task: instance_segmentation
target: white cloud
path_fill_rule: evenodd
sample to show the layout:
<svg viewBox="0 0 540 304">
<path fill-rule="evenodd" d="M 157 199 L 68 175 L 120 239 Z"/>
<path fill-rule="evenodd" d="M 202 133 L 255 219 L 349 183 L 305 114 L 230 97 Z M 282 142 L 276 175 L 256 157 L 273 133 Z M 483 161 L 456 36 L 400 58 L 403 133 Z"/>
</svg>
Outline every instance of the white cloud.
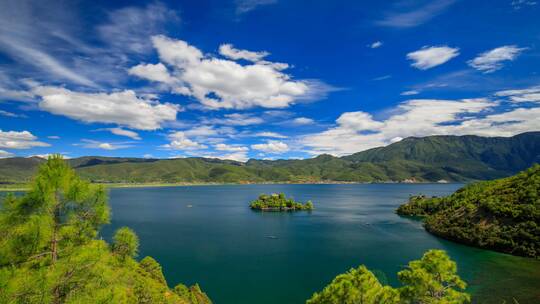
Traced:
<svg viewBox="0 0 540 304">
<path fill-rule="evenodd" d="M 345 155 L 389 144 L 411 136 L 450 135 L 462 135 L 471 134 L 483 136 L 510 136 L 524 132 L 540 130 L 540 122 L 537 118 L 540 113 L 540 107 L 532 108 L 509 108 L 498 113 L 494 113 L 495 109 L 501 106 L 500 103 L 486 99 L 465 99 L 461 100 L 410 100 L 401 104 L 391 111 L 392 115 L 384 120 L 376 120 L 369 114 L 361 111 L 343 113 L 336 121 L 336 126 L 320 133 L 307 135 L 300 140 L 305 146 L 311 148 L 314 154 L 327 153 L 338 155 Z"/>
<path fill-rule="evenodd" d="M 181 131 L 177 131 L 169 134 L 168 137 L 171 143 L 160 146 L 163 148 L 174 150 L 195 150 L 206 149 L 207 146 L 194 141 L 190 139 L 186 136 L 185 132 Z"/>
<path fill-rule="evenodd" d="M 0 87 L 0 98 L 4 100 L 25 101 L 31 101 L 34 99 L 34 95 L 30 92 L 21 90 L 13 90 Z"/>
<path fill-rule="evenodd" d="M 294 119 L 293 118 L 292 123 L 295 125 L 307 125 L 315 123 L 313 119 L 304 117 L 298 117 Z"/>
<path fill-rule="evenodd" d="M 60 136 L 56 136 L 54 135 L 52 136 L 47 136 L 47 138 L 55 140 L 60 139 Z"/>
<path fill-rule="evenodd" d="M 253 10 L 260 6 L 268 5 L 277 3 L 277 0 L 237 0 L 235 1 L 236 9 L 236 13 L 239 14 L 243 14 Z"/>
<path fill-rule="evenodd" d="M 505 97 L 509 97 L 511 101 L 516 103 L 523 102 L 540 102 L 540 86 L 536 86 L 529 88 L 525 89 L 511 90 L 500 91 L 495 93 L 496 96 Z"/>
<path fill-rule="evenodd" d="M 159 63 L 157 64 L 140 64 L 129 69 L 128 72 L 131 75 L 137 76 L 141 78 L 145 78 L 152 81 L 158 82 L 162 82 L 168 84 L 172 84 L 175 80 L 169 73 L 165 65 Z"/>
<path fill-rule="evenodd" d="M 389 79 L 393 76 L 390 75 L 382 75 L 384 76 L 377 77 L 372 80 L 376 81 L 379 81 Z"/>
<path fill-rule="evenodd" d="M 221 143 L 214 146 L 216 150 L 220 151 L 239 152 L 245 152 L 249 150 L 249 148 L 244 146 L 238 145 L 229 145 Z"/>
<path fill-rule="evenodd" d="M 123 142 L 115 143 L 103 142 L 94 140 L 86 139 L 82 139 L 83 144 L 73 144 L 76 146 L 81 146 L 85 148 L 95 149 L 112 150 L 122 149 L 131 147 L 133 146 L 129 143 Z"/>
<path fill-rule="evenodd" d="M 208 153 L 195 155 L 198 157 L 210 158 L 214 158 L 224 160 L 231 160 L 241 162 L 245 162 L 250 159 L 249 158 L 246 151 L 239 151 L 241 152 L 236 152 L 223 154 L 215 153 Z"/>
<path fill-rule="evenodd" d="M 238 60 L 243 59 L 248 61 L 255 62 L 261 61 L 265 57 L 271 53 L 264 51 L 260 52 L 256 52 L 244 50 L 237 49 L 231 44 L 222 44 L 219 48 L 219 53 L 224 56 L 233 60 Z"/>
<path fill-rule="evenodd" d="M 415 95 L 419 94 L 420 92 L 416 90 L 408 90 L 410 91 L 405 91 L 400 94 L 400 95 L 404 96 L 408 96 Z"/>
<path fill-rule="evenodd" d="M 426 46 L 421 49 L 407 54 L 407 58 L 413 61 L 412 66 L 422 70 L 426 70 L 445 63 L 446 62 L 459 55 L 459 48 L 453 48 L 446 46 L 436 46 L 428 47 Z"/>
<path fill-rule="evenodd" d="M 512 61 L 520 55 L 520 53 L 528 48 L 520 48 L 515 45 L 508 45 L 500 47 L 485 52 L 480 54 L 475 58 L 468 61 L 469 65 L 474 68 L 485 73 L 491 73 L 496 71 L 500 69 L 504 66 L 503 62 L 508 61 Z"/>
<path fill-rule="evenodd" d="M 179 109 L 177 105 L 166 103 L 160 103 L 157 101 L 143 98 L 136 96 L 135 92 L 127 90 L 121 92 L 107 93 L 86 93 L 71 91 L 65 88 L 40 86 L 33 89 L 33 92 L 42 98 L 39 104 L 41 109 L 57 115 L 63 115 L 78 120 L 86 122 L 95 122 L 116 124 L 142 130 L 152 130 L 159 129 L 166 122 L 176 120 L 176 116 Z"/>
<path fill-rule="evenodd" d="M 286 144 L 280 141 L 278 141 L 270 140 L 263 144 L 257 144 L 251 145 L 251 149 L 262 151 L 268 153 L 273 153 L 277 154 L 282 153 L 289 151 L 289 146 Z"/>
<path fill-rule="evenodd" d="M 527 6 L 534 6 L 538 4 L 538 2 L 537 1 L 525 0 L 513 0 L 511 3 L 512 7 L 517 10 Z"/>
<path fill-rule="evenodd" d="M 233 152 L 235 153 L 231 153 L 222 155 L 215 156 L 217 157 L 215 158 L 232 160 L 240 162 L 245 162 L 249 160 L 249 157 L 248 157 L 246 152 Z"/>
<path fill-rule="evenodd" d="M 235 126 L 244 126 L 261 124 L 265 122 L 263 118 L 251 114 L 237 113 L 230 113 L 232 114 L 227 114 L 222 118 L 206 119 L 205 121 L 209 123 L 216 124 Z"/>
<path fill-rule="evenodd" d="M 375 121 L 371 115 L 367 113 L 358 111 L 359 112 L 347 112 L 342 114 L 336 121 L 341 128 L 349 130 L 361 131 L 377 129 L 383 125 L 381 122 Z"/>
<path fill-rule="evenodd" d="M 209 55 L 205 56 L 200 50 L 184 41 L 173 39 L 163 36 L 153 36 L 152 40 L 163 66 L 143 64 L 131 68 L 130 72 L 139 77 L 169 85 L 172 93 L 193 97 L 199 101 L 203 106 L 213 109 L 225 108 L 230 109 L 242 109 L 255 107 L 278 108 L 283 108 L 303 100 L 311 100 L 319 98 L 329 91 L 336 89 L 315 80 L 292 80 L 291 76 L 282 71 L 289 65 L 261 60 L 268 52 L 257 52 L 235 49 L 229 45 L 222 45 L 220 52 L 229 58 L 244 59 L 257 62 L 243 65 L 233 60 L 214 57 Z M 165 64 L 172 70 L 168 73 L 165 68 Z M 152 73 L 145 72 L 150 68 Z"/>
<path fill-rule="evenodd" d="M 147 53 L 152 50 L 152 46 L 148 39 L 155 33 L 162 32 L 165 23 L 177 23 L 180 19 L 174 10 L 170 10 L 164 5 L 158 2 L 154 2 L 144 7 L 126 7 L 116 10 L 110 12 L 108 23 L 98 26 L 97 30 L 101 37 L 115 48 L 134 53 Z"/>
<path fill-rule="evenodd" d="M 387 13 L 384 19 L 376 21 L 377 25 L 389 27 L 402 28 L 408 28 L 420 25 L 430 20 L 441 13 L 455 2 L 457 0 L 433 0 L 435 1 L 421 2 L 415 2 L 411 1 L 407 2 L 403 1 L 397 1 L 393 10 Z M 415 3 L 426 3 L 422 5 L 412 5 Z"/>
<path fill-rule="evenodd" d="M 260 137 L 275 138 L 281 138 L 279 139 L 287 138 L 287 136 L 278 133 L 272 132 L 259 132 L 254 134 L 254 136 Z"/>
<path fill-rule="evenodd" d="M 135 140 L 141 140 L 139 134 L 133 131 L 117 127 L 118 128 L 111 128 L 105 129 L 116 135 L 128 137 Z"/>
<path fill-rule="evenodd" d="M 22 132 L 14 131 L 4 131 L 0 130 L 0 148 L 13 149 L 29 149 L 35 147 L 46 147 L 50 146 L 50 144 L 38 141 L 37 137 L 28 131 L 20 131 Z"/>
<path fill-rule="evenodd" d="M 375 49 L 380 47 L 384 44 L 380 41 L 376 41 L 372 43 L 369 46 L 370 48 Z"/>
<path fill-rule="evenodd" d="M 14 113 L 2 110 L 0 110 L 0 115 L 2 116 L 14 118 L 20 117 L 21 116 Z"/>
<path fill-rule="evenodd" d="M 15 154 L 2 150 L 0 150 L 0 159 L 3 158 L 7 158 L 15 156 L 13 155 Z"/>
</svg>

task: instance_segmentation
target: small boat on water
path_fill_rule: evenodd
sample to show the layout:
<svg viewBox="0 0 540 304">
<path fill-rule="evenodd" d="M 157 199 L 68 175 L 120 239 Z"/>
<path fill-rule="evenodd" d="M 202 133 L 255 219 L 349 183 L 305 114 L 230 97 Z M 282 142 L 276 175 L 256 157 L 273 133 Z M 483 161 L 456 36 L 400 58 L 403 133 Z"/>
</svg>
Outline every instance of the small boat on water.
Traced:
<svg viewBox="0 0 540 304">
<path fill-rule="evenodd" d="M 271 239 L 278 239 L 278 237 L 277 236 L 269 235 L 267 236 L 266 237 L 266 238 Z"/>
<path fill-rule="evenodd" d="M 194 207 L 192 206 L 194 205 L 188 205 L 185 207 L 190 208 Z"/>
</svg>

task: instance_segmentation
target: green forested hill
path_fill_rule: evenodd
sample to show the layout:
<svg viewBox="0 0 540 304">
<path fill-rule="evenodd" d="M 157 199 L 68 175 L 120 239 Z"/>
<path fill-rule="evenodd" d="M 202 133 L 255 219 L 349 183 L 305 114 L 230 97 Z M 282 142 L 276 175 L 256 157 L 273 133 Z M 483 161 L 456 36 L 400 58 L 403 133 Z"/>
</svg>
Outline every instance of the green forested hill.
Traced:
<svg viewBox="0 0 540 304">
<path fill-rule="evenodd" d="M 540 165 L 536 165 L 531 168 L 511 177 L 490 181 L 475 183 L 467 186 L 444 198 L 411 197 L 410 201 L 398 208 L 398 214 L 404 215 L 425 216 L 425 226 L 428 231 L 448 239 L 475 246 L 518 255 L 540 258 Z"/>
<path fill-rule="evenodd" d="M 168 183 L 187 182 L 256 182 L 308 182 L 331 181 L 367 182 L 412 180 L 421 181 L 463 181 L 493 179 L 511 175 L 532 165 L 540 162 L 540 132 L 530 132 L 511 137 L 447 136 L 432 136 L 421 138 L 411 137 L 390 145 L 365 151 L 342 157 L 335 157 L 328 155 L 321 155 L 311 159 L 299 160 L 250 160 L 245 163 L 204 158 L 156 159 L 98 157 L 90 156 L 72 159 L 68 161 L 82 176 L 96 182 L 164 182 Z M 0 183 L 16 183 L 27 182 L 43 159 L 35 157 L 0 159 Z"/>
</svg>

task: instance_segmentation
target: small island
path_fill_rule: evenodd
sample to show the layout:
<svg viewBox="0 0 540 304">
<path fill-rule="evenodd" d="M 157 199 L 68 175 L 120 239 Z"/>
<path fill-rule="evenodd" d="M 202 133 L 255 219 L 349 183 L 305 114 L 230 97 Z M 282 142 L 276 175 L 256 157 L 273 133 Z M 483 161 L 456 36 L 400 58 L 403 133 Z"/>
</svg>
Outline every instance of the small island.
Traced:
<svg viewBox="0 0 540 304">
<path fill-rule="evenodd" d="M 250 208 L 254 210 L 267 211 L 276 211 L 281 212 L 288 211 L 313 210 L 313 204 L 310 200 L 305 203 L 297 202 L 291 198 L 287 198 L 284 193 L 274 193 L 269 195 L 265 194 L 261 194 L 258 198 L 250 203 Z"/>
</svg>

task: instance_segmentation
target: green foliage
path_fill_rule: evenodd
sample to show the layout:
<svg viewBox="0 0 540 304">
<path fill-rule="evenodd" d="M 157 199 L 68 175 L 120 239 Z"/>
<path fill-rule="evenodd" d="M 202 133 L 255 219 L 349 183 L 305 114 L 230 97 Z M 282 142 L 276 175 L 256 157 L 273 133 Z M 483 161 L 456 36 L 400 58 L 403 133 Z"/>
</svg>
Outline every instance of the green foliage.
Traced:
<svg viewBox="0 0 540 304">
<path fill-rule="evenodd" d="M 405 286 L 400 289 L 401 298 L 403 303 L 470 303 L 470 295 L 460 291 L 465 289 L 466 284 L 457 274 L 457 268 L 456 263 L 452 261 L 444 251 L 440 250 L 431 250 L 424 254 L 421 260 L 409 262 L 408 269 L 398 272 L 398 278 Z"/>
<path fill-rule="evenodd" d="M 433 197 L 429 198 L 424 195 L 410 196 L 408 202 L 399 206 L 396 212 L 400 215 L 407 216 L 427 216 L 439 210 L 440 206 L 440 199 Z"/>
<path fill-rule="evenodd" d="M 188 288 L 188 287 L 182 284 L 178 284 L 174 289 L 174 292 L 184 300 L 188 303 L 193 304 L 210 304 L 212 303 L 208 296 L 201 290 L 198 284 L 196 284 Z"/>
<path fill-rule="evenodd" d="M 161 271 L 161 266 L 154 260 L 148 257 L 139 263 L 134 260 L 138 245 L 137 236 L 127 228 L 120 228 L 114 237 L 113 252 L 105 241 L 95 239 L 99 226 L 108 221 L 109 212 L 106 195 L 102 187 L 94 186 L 80 179 L 59 156 L 52 156 L 46 163 L 42 164 L 32 183 L 32 189 L 24 196 L 18 199 L 12 195 L 7 196 L 0 211 L 0 303 L 17 303 L 26 304 L 41 303 L 146 303 L 207 304 L 211 302 L 198 287 L 189 289 L 187 295 L 195 297 L 198 302 L 186 300 L 169 289 Z"/>
<path fill-rule="evenodd" d="M 351 269 L 347 273 L 339 275 L 319 293 L 315 293 L 306 303 L 311 304 L 354 304 L 358 303 L 367 304 L 458 304 L 470 303 L 470 296 L 462 291 L 466 285 L 457 274 L 457 268 L 455 262 L 451 261 L 445 252 L 441 250 L 430 250 L 419 260 L 410 262 L 408 268 L 398 273 L 398 277 L 403 285 L 400 289 L 382 285 L 372 272 L 362 265 L 356 269 Z"/>
<path fill-rule="evenodd" d="M 129 227 L 123 227 L 118 229 L 115 233 L 113 237 L 112 252 L 117 255 L 122 259 L 129 257 L 135 258 L 138 253 L 139 241 L 137 236 Z"/>
<path fill-rule="evenodd" d="M 350 269 L 347 273 L 338 275 L 321 293 L 316 293 L 305 303 L 310 304 L 354 304 L 358 303 L 373 304 L 395 304 L 399 303 L 399 294 L 397 290 L 387 286 L 382 286 L 373 273 L 369 271 L 366 267 L 362 265 L 356 269 Z"/>
<path fill-rule="evenodd" d="M 313 210 L 313 204 L 310 200 L 304 204 L 295 201 L 291 198 L 287 198 L 283 192 L 278 194 L 274 193 L 270 195 L 265 194 L 261 194 L 258 199 L 250 203 L 250 208 L 255 210 L 270 211 L 286 211 L 309 210 Z"/>
<path fill-rule="evenodd" d="M 398 213 L 402 215 L 418 215 L 427 216 L 425 220 L 425 226 L 428 231 L 448 239 L 479 247 L 491 249 L 516 255 L 540 258 L 540 165 L 536 165 L 514 176 L 502 179 L 472 184 L 460 189 L 450 196 L 441 198 L 411 197 L 408 203 L 398 207 Z"/>
<path fill-rule="evenodd" d="M 166 281 L 164 276 L 162 270 L 161 266 L 156 260 L 149 256 L 147 256 L 141 260 L 139 264 L 140 268 L 146 272 L 150 277 L 162 283 L 166 284 Z"/>
<path fill-rule="evenodd" d="M 311 159 L 299 160 L 250 160 L 246 163 L 224 160 L 201 158 L 167 159 L 149 159 L 102 157 L 83 157 L 69 160 L 70 165 L 84 177 L 94 182 L 127 183 L 207 183 L 211 182 L 224 183 L 297 182 L 318 182 L 325 181 L 358 182 L 401 181 L 408 179 L 420 181 L 464 181 L 492 179 L 511 175 L 540 161 L 540 132 L 528 132 L 508 138 L 501 138 L 470 136 L 430 136 L 422 138 L 411 137 L 387 146 L 373 149 L 338 158 L 328 155 L 321 155 Z M 43 160 L 39 158 L 9 158 L 0 160 L 0 183 L 23 183 L 28 181 Z"/>
<path fill-rule="evenodd" d="M 25 196 L 19 199 L 10 196 L 6 199 L 0 220 L 0 228 L 7 233 L 0 235 L 1 253 L 0 264 L 15 263 L 37 259 L 48 258 L 53 263 L 65 252 L 69 252 L 70 248 L 84 244 L 96 236 L 98 227 L 109 221 L 109 211 L 106 194 L 103 187 L 92 185 L 76 176 L 75 172 L 62 160 L 61 156 L 50 156 L 49 161 L 41 165 L 36 176 L 32 182 L 30 190 Z"/>
</svg>

